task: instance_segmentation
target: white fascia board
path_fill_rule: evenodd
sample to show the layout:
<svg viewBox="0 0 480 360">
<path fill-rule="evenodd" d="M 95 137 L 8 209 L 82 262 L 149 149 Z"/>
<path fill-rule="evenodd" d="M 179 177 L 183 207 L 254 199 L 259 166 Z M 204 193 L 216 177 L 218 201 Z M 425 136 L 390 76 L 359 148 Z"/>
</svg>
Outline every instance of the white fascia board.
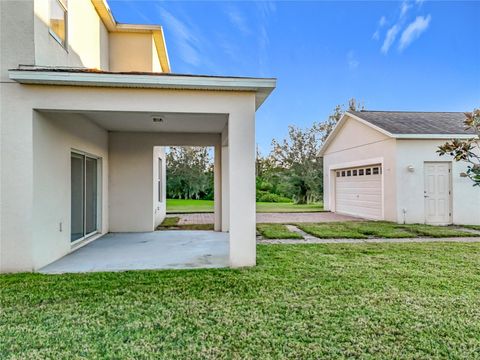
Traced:
<svg viewBox="0 0 480 360">
<path fill-rule="evenodd" d="M 23 84 L 63 85 L 84 86 L 120 87 L 143 88 L 176 89 L 209 90 L 240 91 L 250 91 L 255 92 L 257 109 L 265 100 L 276 87 L 276 79 L 266 78 L 241 78 L 196 76 L 168 75 L 119 74 L 113 73 L 101 73 L 48 71 L 33 71 L 9 70 L 9 78 L 17 82 Z"/>
<path fill-rule="evenodd" d="M 345 114 L 356 120 L 385 135 L 392 138 L 397 136 L 395 136 L 395 135 L 382 128 L 375 125 L 359 117 L 347 111 Z"/>
<path fill-rule="evenodd" d="M 344 114 L 337 123 L 332 131 L 329 135 L 320 149 L 319 154 L 319 156 L 323 156 L 329 145 L 341 128 L 346 120 L 346 115 Z"/>
<path fill-rule="evenodd" d="M 413 140 L 414 139 L 432 139 L 430 140 L 439 139 L 474 139 L 479 137 L 473 134 L 394 134 L 394 137 L 398 139 L 405 139 L 403 140 L 409 139 Z"/>
<path fill-rule="evenodd" d="M 395 137 L 395 135 L 358 117 L 354 115 L 347 111 L 342 116 L 331 133 L 327 138 L 320 150 L 319 155 L 323 156 L 329 145 L 339 131 L 343 125 L 347 120 L 347 116 L 387 136 L 393 138 Z"/>
<path fill-rule="evenodd" d="M 378 157 L 376 158 L 362 159 L 362 160 L 347 162 L 341 163 L 337 163 L 330 166 L 329 169 L 331 171 L 341 169 L 352 168 L 380 164 L 383 166 L 384 162 L 384 158 L 382 157 Z"/>
</svg>

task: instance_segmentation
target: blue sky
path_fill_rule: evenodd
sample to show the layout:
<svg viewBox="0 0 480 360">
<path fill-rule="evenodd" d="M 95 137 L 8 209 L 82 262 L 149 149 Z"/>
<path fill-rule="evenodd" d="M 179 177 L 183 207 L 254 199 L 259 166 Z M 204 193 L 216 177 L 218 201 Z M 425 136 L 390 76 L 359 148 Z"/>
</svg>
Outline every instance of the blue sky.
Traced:
<svg viewBox="0 0 480 360">
<path fill-rule="evenodd" d="M 266 77 L 276 77 L 278 81 L 277 89 L 257 112 L 257 142 L 264 153 L 268 152 L 272 137 L 284 138 L 289 124 L 305 127 L 327 118 L 336 104 L 344 104 L 352 96 L 364 103 L 366 109 L 375 110 L 460 111 L 467 111 L 480 106 L 480 28 L 477 23 L 480 13 L 480 1 L 327 1 L 229 2 L 108 0 L 117 22 L 157 24 L 163 25 L 173 72 L 180 73 Z"/>
</svg>

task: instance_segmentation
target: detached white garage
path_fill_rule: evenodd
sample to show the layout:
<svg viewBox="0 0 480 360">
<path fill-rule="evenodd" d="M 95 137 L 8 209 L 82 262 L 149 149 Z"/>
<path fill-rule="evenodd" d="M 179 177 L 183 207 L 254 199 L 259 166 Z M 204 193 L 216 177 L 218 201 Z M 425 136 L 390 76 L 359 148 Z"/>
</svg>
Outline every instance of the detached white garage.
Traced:
<svg viewBox="0 0 480 360">
<path fill-rule="evenodd" d="M 474 131 L 465 131 L 463 122 L 466 116 L 462 113 L 361 111 L 346 113 L 326 141 L 321 151 L 324 161 L 324 203 L 327 210 L 374 220 L 385 220 L 403 223 L 423 223 L 439 225 L 456 224 L 480 224 L 480 190 L 468 179 L 459 175 L 466 170 L 466 164 L 453 162 L 451 158 L 439 156 L 436 151 L 440 145 L 453 138 L 470 138 L 475 136 Z"/>
</svg>

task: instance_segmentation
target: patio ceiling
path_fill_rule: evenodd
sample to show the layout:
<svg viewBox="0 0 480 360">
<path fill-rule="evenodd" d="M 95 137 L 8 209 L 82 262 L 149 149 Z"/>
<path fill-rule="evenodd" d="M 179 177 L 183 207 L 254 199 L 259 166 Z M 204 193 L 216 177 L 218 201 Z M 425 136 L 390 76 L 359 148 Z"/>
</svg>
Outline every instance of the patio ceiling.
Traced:
<svg viewBox="0 0 480 360">
<path fill-rule="evenodd" d="M 139 112 L 103 111 L 87 111 L 79 112 L 77 111 L 73 113 L 82 115 L 106 130 L 110 131 L 131 132 L 164 132 L 187 133 L 221 133 L 227 124 L 228 116 L 224 114 L 177 113 L 161 113 Z M 57 117 L 62 112 L 55 111 L 50 113 L 55 113 Z"/>
</svg>

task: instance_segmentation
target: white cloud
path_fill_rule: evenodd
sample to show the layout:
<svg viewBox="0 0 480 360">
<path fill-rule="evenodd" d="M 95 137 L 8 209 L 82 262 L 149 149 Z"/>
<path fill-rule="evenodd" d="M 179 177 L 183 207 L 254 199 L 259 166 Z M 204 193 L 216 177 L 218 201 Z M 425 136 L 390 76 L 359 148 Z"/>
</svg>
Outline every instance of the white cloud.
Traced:
<svg viewBox="0 0 480 360">
<path fill-rule="evenodd" d="M 424 32 L 429 26 L 431 20 L 431 16 L 429 14 L 427 17 L 419 16 L 411 23 L 407 27 L 403 32 L 400 39 L 399 46 L 400 51 L 406 48 Z"/>
<path fill-rule="evenodd" d="M 384 27 L 386 25 L 387 21 L 386 17 L 384 16 L 383 16 L 379 19 L 378 24 L 376 31 L 372 34 L 372 39 L 378 41 L 380 38 L 380 29 Z"/>
<path fill-rule="evenodd" d="M 227 14 L 229 18 L 231 23 L 244 34 L 247 35 L 251 34 L 252 32 L 246 21 L 245 17 L 239 12 L 235 9 L 231 9 L 227 11 Z"/>
<path fill-rule="evenodd" d="M 381 52 L 385 54 L 387 54 L 392 44 L 393 44 L 400 29 L 398 24 L 395 24 L 388 30 L 383 44 L 381 48 Z"/>
<path fill-rule="evenodd" d="M 382 27 L 386 25 L 387 21 L 385 16 L 382 16 L 379 21 L 379 27 Z"/>
<path fill-rule="evenodd" d="M 355 54 L 353 50 L 352 50 L 347 53 L 347 63 L 350 70 L 354 70 L 354 69 L 358 68 L 359 64 L 360 64 L 358 60 L 356 59 Z"/>
<path fill-rule="evenodd" d="M 421 6 L 423 4 L 424 0 L 415 0 L 416 4 L 419 6 Z"/>
<path fill-rule="evenodd" d="M 400 17 L 401 17 L 405 16 L 408 11 L 411 7 L 411 6 L 407 0 L 404 0 L 401 5 L 400 12 L 401 10 Z"/>
<path fill-rule="evenodd" d="M 160 14 L 162 19 L 166 24 L 166 28 L 174 34 L 175 38 L 175 43 L 179 50 L 179 53 L 183 61 L 191 65 L 198 66 L 202 61 L 202 57 L 199 48 L 201 45 L 200 39 L 180 20 L 163 8 L 159 8 Z"/>
</svg>

